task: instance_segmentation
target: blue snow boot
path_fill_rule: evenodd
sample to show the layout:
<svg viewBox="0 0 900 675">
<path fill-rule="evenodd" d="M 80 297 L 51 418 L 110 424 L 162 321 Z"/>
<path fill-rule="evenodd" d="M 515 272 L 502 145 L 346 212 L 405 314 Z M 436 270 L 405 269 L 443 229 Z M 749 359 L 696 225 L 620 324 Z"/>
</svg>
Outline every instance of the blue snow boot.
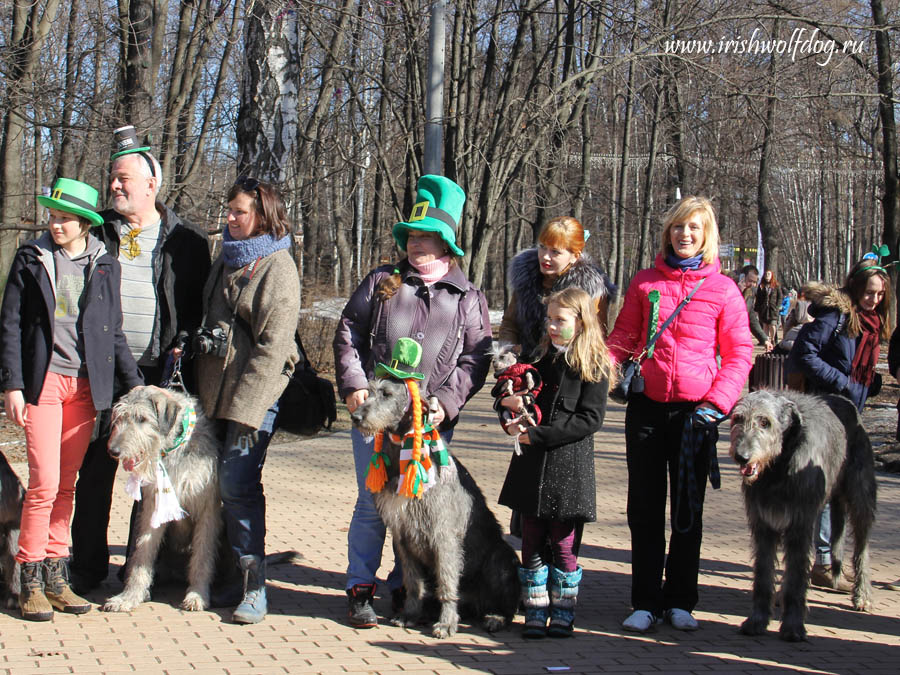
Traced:
<svg viewBox="0 0 900 675">
<path fill-rule="evenodd" d="M 580 566 L 575 571 L 566 573 L 554 567 L 550 569 L 550 595 L 551 615 L 548 633 L 551 637 L 569 637 L 573 636 L 575 609 L 580 582 L 582 578 L 583 570 Z"/>
<path fill-rule="evenodd" d="M 522 635 L 528 639 L 537 639 L 546 637 L 548 613 L 550 600 L 547 591 L 548 567 L 545 565 L 536 569 L 519 568 L 519 577 L 522 588 L 522 602 L 525 608 L 525 623 Z"/>
</svg>

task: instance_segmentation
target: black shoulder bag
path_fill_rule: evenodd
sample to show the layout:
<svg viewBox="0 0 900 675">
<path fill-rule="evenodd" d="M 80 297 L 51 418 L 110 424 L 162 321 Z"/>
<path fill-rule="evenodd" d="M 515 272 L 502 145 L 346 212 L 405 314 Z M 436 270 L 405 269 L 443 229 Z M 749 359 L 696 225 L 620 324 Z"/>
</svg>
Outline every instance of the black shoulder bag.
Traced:
<svg viewBox="0 0 900 675">
<path fill-rule="evenodd" d="M 644 380 L 641 374 L 641 363 L 658 338 L 668 327 L 681 310 L 686 306 L 705 280 L 704 276 L 691 291 L 679 304 L 672 313 L 648 341 L 639 355 L 630 357 L 627 361 L 620 365 L 619 379 L 615 388 L 609 392 L 609 396 L 615 401 L 623 404 L 627 402 L 633 393 L 642 393 L 644 389 Z"/>
</svg>

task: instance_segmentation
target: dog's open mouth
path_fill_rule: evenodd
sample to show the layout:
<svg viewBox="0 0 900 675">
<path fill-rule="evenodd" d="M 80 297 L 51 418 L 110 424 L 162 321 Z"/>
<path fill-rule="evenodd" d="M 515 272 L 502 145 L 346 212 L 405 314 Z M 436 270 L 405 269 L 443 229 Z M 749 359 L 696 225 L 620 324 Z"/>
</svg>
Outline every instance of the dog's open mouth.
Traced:
<svg viewBox="0 0 900 675">
<path fill-rule="evenodd" d="M 758 471 L 759 467 L 758 463 L 753 463 L 749 462 L 742 465 L 740 469 L 741 474 L 745 480 L 754 480 L 758 475 Z"/>
</svg>

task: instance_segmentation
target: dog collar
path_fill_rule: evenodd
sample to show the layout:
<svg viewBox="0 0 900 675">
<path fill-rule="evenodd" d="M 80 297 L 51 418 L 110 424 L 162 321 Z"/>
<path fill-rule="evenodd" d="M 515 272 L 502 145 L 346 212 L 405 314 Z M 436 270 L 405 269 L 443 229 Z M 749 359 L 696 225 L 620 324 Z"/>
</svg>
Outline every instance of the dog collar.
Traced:
<svg viewBox="0 0 900 675">
<path fill-rule="evenodd" d="M 175 439 L 172 447 L 161 451 L 161 457 L 165 457 L 170 453 L 179 449 L 188 443 L 196 425 L 197 416 L 193 405 L 188 404 L 187 408 L 182 417 L 182 428 L 181 432 Z"/>
</svg>

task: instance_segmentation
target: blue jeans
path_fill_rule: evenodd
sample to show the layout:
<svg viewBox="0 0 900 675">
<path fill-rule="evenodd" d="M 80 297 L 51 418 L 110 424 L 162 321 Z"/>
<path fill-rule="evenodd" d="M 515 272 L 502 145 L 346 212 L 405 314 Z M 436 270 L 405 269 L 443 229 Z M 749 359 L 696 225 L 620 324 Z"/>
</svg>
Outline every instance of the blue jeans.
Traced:
<svg viewBox="0 0 900 675">
<path fill-rule="evenodd" d="M 258 431 L 251 435 L 241 435 L 239 425 L 233 422 L 227 422 L 225 440 L 219 460 L 219 482 L 225 523 L 229 544 L 234 554 L 235 564 L 244 554 L 265 558 L 265 499 L 261 477 L 269 443 L 274 432 L 278 406 L 277 400 L 268 410 Z"/>
<path fill-rule="evenodd" d="M 386 532 L 386 528 L 375 507 L 372 493 L 365 488 L 366 474 L 374 447 L 374 437 L 364 437 L 354 427 L 351 434 L 358 492 L 358 496 L 349 528 L 348 537 L 348 563 L 346 588 L 349 589 L 358 584 L 371 584 L 376 582 L 376 574 L 380 567 Z M 387 579 L 388 589 L 394 590 L 402 586 L 402 571 L 399 561 L 395 559 L 395 564 Z M 444 443 L 449 446 L 453 431 L 440 432 Z"/>
<path fill-rule="evenodd" d="M 826 502 L 824 507 L 818 518 L 814 539 L 815 551 L 815 563 L 827 566 L 831 565 L 831 509 L 830 502 Z"/>
</svg>

